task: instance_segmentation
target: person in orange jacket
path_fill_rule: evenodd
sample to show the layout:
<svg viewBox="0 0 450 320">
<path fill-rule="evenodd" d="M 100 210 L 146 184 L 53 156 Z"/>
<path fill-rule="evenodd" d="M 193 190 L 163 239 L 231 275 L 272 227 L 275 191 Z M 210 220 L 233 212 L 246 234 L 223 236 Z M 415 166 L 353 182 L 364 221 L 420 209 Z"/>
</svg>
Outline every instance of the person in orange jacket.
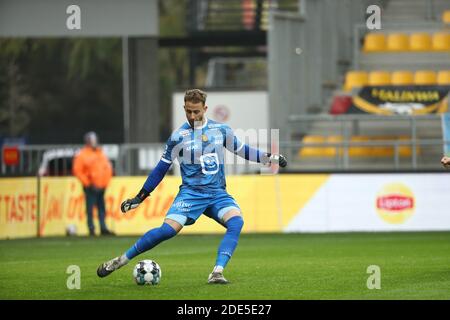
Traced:
<svg viewBox="0 0 450 320">
<path fill-rule="evenodd" d="M 87 221 L 90 235 L 95 236 L 95 227 L 93 221 L 93 206 L 97 205 L 101 235 L 115 235 L 107 227 L 105 223 L 105 207 L 104 194 L 113 174 L 111 163 L 103 151 L 98 145 L 98 140 L 96 132 L 89 132 L 84 135 L 85 145 L 74 158 L 73 165 L 73 174 L 81 181 L 85 195 L 86 203 Z"/>
</svg>

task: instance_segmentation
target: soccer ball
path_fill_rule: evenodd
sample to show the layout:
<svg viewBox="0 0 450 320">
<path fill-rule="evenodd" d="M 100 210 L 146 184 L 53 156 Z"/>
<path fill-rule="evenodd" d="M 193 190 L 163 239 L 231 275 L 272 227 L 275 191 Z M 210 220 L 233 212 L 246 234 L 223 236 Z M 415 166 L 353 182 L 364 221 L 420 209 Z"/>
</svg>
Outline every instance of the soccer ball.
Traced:
<svg viewBox="0 0 450 320">
<path fill-rule="evenodd" d="M 66 235 L 69 236 L 75 236 L 77 233 L 77 229 L 76 225 L 72 224 L 68 224 L 70 225 L 67 225 L 66 230 Z"/>
<path fill-rule="evenodd" d="M 144 284 L 152 285 L 158 285 L 161 279 L 162 273 L 160 266 L 156 262 L 152 260 L 142 260 L 136 264 L 133 270 L 133 277 L 135 281 L 138 285 L 146 285 Z"/>
</svg>

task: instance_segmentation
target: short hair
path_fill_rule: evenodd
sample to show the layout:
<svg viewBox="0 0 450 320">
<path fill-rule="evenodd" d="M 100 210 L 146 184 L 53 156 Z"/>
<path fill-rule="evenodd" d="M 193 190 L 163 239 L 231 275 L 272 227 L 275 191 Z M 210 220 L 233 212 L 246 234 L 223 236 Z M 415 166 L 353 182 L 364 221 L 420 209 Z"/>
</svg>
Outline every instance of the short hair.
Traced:
<svg viewBox="0 0 450 320">
<path fill-rule="evenodd" d="M 97 132 L 92 131 L 88 131 L 90 132 L 85 133 L 84 138 L 84 142 L 87 143 L 88 143 L 91 138 L 91 137 L 95 137 L 98 141 L 98 137 L 96 133 Z"/>
<path fill-rule="evenodd" d="M 202 102 L 203 104 L 203 106 L 206 102 L 206 100 L 207 94 L 203 91 L 199 89 L 190 89 L 185 92 L 184 101 L 185 102 L 189 101 L 190 102 L 197 103 Z"/>
</svg>

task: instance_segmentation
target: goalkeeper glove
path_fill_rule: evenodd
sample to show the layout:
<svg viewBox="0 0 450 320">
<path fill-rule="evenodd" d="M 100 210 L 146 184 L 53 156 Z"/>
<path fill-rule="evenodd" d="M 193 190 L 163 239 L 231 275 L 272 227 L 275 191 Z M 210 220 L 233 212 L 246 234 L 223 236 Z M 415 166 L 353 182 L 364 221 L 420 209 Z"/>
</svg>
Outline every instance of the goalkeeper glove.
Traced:
<svg viewBox="0 0 450 320">
<path fill-rule="evenodd" d="M 141 190 L 134 198 L 123 201 L 121 205 L 121 211 L 124 213 L 132 209 L 134 209 L 138 207 L 150 194 L 149 192 L 144 189 L 141 189 Z"/>
<path fill-rule="evenodd" d="M 270 164 L 275 163 L 279 164 L 280 167 L 286 167 L 287 165 L 287 160 L 283 155 L 279 154 L 267 154 L 267 155 L 269 158 L 269 162 Z"/>
</svg>

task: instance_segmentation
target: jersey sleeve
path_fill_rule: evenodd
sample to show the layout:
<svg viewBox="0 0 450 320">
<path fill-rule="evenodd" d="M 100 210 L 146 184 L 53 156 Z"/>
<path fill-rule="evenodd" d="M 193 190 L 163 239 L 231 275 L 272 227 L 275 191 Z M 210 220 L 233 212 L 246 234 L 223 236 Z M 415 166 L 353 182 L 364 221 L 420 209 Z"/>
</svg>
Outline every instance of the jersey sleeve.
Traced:
<svg viewBox="0 0 450 320">
<path fill-rule="evenodd" d="M 240 151 L 243 147 L 244 143 L 240 141 L 234 133 L 234 132 L 228 125 L 224 125 L 223 129 L 224 137 L 225 135 L 224 144 L 225 148 L 231 152 L 236 153 Z"/>
<path fill-rule="evenodd" d="M 253 148 L 248 145 L 244 143 L 235 135 L 233 130 L 228 126 L 224 126 L 225 134 L 224 145 L 227 150 L 236 154 L 241 157 L 254 162 L 263 162 L 263 163 L 267 162 L 267 154 L 259 150 L 260 149 Z"/>
<path fill-rule="evenodd" d="M 164 151 L 160 160 L 164 162 L 170 164 L 178 157 L 181 149 L 181 140 L 179 135 L 175 132 L 169 137 L 169 138 L 166 143 Z"/>
<path fill-rule="evenodd" d="M 160 161 L 154 169 L 149 175 L 143 186 L 143 188 L 146 192 L 151 193 L 157 187 L 164 177 L 168 170 L 169 170 L 170 166 L 167 162 L 162 159 Z"/>
</svg>

